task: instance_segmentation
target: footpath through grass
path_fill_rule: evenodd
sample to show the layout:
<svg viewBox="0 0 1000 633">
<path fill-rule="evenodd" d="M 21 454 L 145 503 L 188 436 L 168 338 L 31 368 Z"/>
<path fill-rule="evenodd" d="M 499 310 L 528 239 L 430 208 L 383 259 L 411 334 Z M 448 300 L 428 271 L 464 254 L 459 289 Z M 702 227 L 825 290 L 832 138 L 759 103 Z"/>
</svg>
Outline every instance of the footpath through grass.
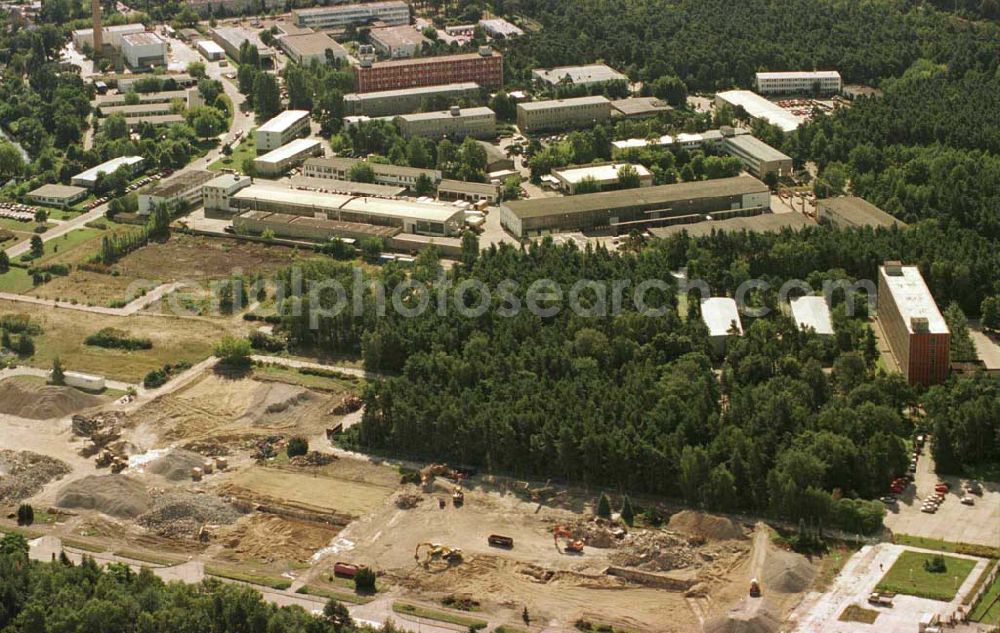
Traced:
<svg viewBox="0 0 1000 633">
<path fill-rule="evenodd" d="M 949 601 L 955 597 L 959 588 L 976 565 L 976 561 L 948 556 L 944 556 L 946 567 L 945 571 L 937 573 L 926 571 L 924 564 L 939 555 L 910 551 L 904 551 L 876 587 L 876 591 L 888 591 L 936 600 Z"/>
</svg>

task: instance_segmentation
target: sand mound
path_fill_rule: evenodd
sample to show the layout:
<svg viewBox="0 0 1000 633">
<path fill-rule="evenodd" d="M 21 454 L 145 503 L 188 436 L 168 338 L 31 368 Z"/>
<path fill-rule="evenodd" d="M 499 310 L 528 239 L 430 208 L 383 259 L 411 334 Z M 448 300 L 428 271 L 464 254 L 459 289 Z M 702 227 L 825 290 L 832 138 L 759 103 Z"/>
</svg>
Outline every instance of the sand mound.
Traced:
<svg viewBox="0 0 1000 633">
<path fill-rule="evenodd" d="M 704 633 L 776 633 L 780 626 L 778 619 L 763 607 L 754 609 L 738 610 L 727 615 L 712 619 L 705 623 L 703 629 Z"/>
<path fill-rule="evenodd" d="M 160 475 L 172 481 L 190 480 L 192 468 L 205 466 L 206 458 L 194 452 L 181 449 L 174 449 L 164 455 L 150 462 L 146 468 L 146 472 Z"/>
<path fill-rule="evenodd" d="M 184 537 L 191 538 L 197 537 L 200 528 L 206 524 L 217 525 L 232 524 L 240 518 L 241 513 L 230 504 L 214 496 L 181 492 L 165 494 L 154 501 L 152 509 L 137 518 L 137 523 L 152 530 L 161 536 L 172 538 Z"/>
<path fill-rule="evenodd" d="M 802 555 L 787 551 L 774 548 L 767 552 L 762 569 L 761 580 L 764 590 L 782 593 L 798 593 L 804 591 L 809 587 L 816 575 L 816 568 Z"/>
<path fill-rule="evenodd" d="M 59 460 L 29 451 L 17 451 L 5 449 L 0 451 L 0 503 L 17 503 L 35 495 L 50 481 L 68 474 L 71 470 L 67 464 Z"/>
<path fill-rule="evenodd" d="M 745 539 L 744 531 L 740 525 L 727 518 L 690 510 L 686 510 L 671 516 L 668 526 L 670 530 L 710 540 Z"/>
<path fill-rule="evenodd" d="M 218 541 L 225 545 L 224 557 L 235 560 L 250 560 L 271 562 L 281 560 L 308 561 L 315 552 L 329 545 L 339 531 L 328 526 L 300 521 L 265 513 L 255 513 L 231 527 L 224 528 L 219 531 Z"/>
<path fill-rule="evenodd" d="M 0 413 L 38 420 L 63 417 L 79 411 L 99 405 L 104 402 L 104 398 L 83 392 L 71 387 L 59 386 L 13 379 L 0 382 Z"/>
<path fill-rule="evenodd" d="M 123 475 L 112 475 L 100 476 L 92 475 L 68 484 L 59 492 L 56 502 L 57 506 L 62 508 L 91 509 L 113 516 L 127 518 L 134 518 L 147 511 L 150 504 L 150 498 L 144 486 L 138 481 Z"/>
</svg>

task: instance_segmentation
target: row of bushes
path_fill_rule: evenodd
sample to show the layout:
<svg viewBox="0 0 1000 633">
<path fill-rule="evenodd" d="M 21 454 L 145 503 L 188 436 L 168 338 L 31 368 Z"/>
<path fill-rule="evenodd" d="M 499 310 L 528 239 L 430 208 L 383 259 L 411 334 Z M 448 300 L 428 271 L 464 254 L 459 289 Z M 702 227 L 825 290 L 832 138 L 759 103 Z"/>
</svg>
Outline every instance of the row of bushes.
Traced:
<svg viewBox="0 0 1000 633">
<path fill-rule="evenodd" d="M 160 369 L 152 370 L 144 377 L 143 384 L 146 389 L 154 389 L 162 386 L 167 383 L 172 376 L 179 372 L 189 369 L 191 366 L 190 362 L 183 361 L 173 364 L 166 364 Z"/>
<path fill-rule="evenodd" d="M 134 337 L 123 331 L 112 327 L 106 327 L 87 337 L 84 342 L 88 345 L 113 349 L 120 349 L 129 351 L 140 350 L 147 350 L 153 347 L 152 339 L 146 338 Z"/>
</svg>

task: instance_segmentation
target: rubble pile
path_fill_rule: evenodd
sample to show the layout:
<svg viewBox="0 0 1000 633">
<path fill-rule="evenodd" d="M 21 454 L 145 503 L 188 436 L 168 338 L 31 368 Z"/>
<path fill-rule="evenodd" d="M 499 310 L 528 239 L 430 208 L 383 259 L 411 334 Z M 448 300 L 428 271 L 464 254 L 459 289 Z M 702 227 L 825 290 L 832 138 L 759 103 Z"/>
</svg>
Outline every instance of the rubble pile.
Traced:
<svg viewBox="0 0 1000 633">
<path fill-rule="evenodd" d="M 394 502 L 397 508 L 407 510 L 415 507 L 424 499 L 421 495 L 410 493 L 401 493 L 396 496 Z"/>
<path fill-rule="evenodd" d="M 228 525 L 236 522 L 242 515 L 233 505 L 215 496 L 182 492 L 169 492 L 155 498 L 149 511 L 144 513 L 137 518 L 137 523 L 161 536 L 169 538 L 199 538 L 202 528 L 208 525 Z"/>
<path fill-rule="evenodd" d="M 623 540 L 621 548 L 610 556 L 612 563 L 618 566 L 637 568 L 645 571 L 660 572 L 687 568 L 698 564 L 700 559 L 695 548 L 687 537 L 669 531 L 642 531 L 629 533 Z"/>
<path fill-rule="evenodd" d="M 359 410 L 363 405 L 363 401 L 357 394 L 346 394 L 340 401 L 330 412 L 333 415 L 345 415 Z"/>
<path fill-rule="evenodd" d="M 84 457 L 90 457 L 102 452 L 109 445 L 120 440 L 123 416 L 120 412 L 101 412 L 91 416 L 76 415 L 72 416 L 72 430 L 74 435 L 87 439 L 88 443 L 77 452 Z M 107 460 L 99 457 L 99 466 L 103 460 L 106 467 L 114 460 Z M 112 450 L 112 457 L 116 454 Z"/>
<path fill-rule="evenodd" d="M 302 455 L 291 458 L 289 462 L 292 466 L 303 467 L 315 467 L 327 465 L 338 459 L 336 455 L 322 453 L 315 451 L 309 451 L 306 455 Z"/>
<path fill-rule="evenodd" d="M 0 504 L 14 504 L 31 497 L 41 491 L 44 485 L 69 473 L 71 469 L 66 463 L 51 457 L 28 451 L 18 451 L 3 448 L 0 452 Z"/>
</svg>

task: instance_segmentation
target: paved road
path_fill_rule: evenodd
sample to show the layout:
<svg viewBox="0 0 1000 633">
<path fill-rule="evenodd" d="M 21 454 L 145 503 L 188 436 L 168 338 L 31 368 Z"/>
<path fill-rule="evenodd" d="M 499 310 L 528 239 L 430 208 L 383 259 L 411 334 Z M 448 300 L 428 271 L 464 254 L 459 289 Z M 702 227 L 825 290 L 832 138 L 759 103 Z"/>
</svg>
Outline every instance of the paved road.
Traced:
<svg viewBox="0 0 1000 633">
<path fill-rule="evenodd" d="M 91 210 L 63 222 L 40 235 L 43 241 L 46 242 L 59 237 L 79 228 L 82 228 L 86 223 L 103 217 L 107 207 L 106 203 Z M 30 248 L 30 238 L 15 245 L 6 250 L 8 256 L 12 259 L 27 252 Z"/>
<path fill-rule="evenodd" d="M 256 362 L 274 364 L 296 369 L 307 368 L 339 372 L 345 374 L 367 379 L 379 379 L 385 376 L 376 372 L 371 372 L 351 366 L 325 364 L 267 355 L 253 355 L 252 360 Z"/>
</svg>

